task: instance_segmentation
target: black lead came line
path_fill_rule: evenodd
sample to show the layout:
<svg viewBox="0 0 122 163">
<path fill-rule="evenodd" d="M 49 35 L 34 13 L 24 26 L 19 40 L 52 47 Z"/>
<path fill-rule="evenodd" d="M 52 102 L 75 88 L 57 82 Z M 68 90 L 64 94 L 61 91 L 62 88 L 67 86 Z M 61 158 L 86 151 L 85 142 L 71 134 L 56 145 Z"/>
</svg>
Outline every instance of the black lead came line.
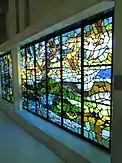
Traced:
<svg viewBox="0 0 122 163">
<path fill-rule="evenodd" d="M 27 99 L 27 110 L 29 110 L 28 107 L 28 94 L 27 81 L 27 46 L 24 50 L 25 54 L 26 64 L 25 70 L 26 68 L 26 85 L 27 93 L 26 91 L 27 95 L 26 93 Z"/>
<path fill-rule="evenodd" d="M 81 134 L 83 137 L 84 133 L 84 25 L 82 21 L 81 23 Z"/>
<path fill-rule="evenodd" d="M 35 80 L 34 85 L 35 89 L 34 87 L 35 91 L 34 94 L 34 98 L 36 98 L 35 104 L 36 108 L 36 115 L 37 113 L 37 105 L 38 99 L 37 98 L 37 94 L 36 81 L 36 56 L 35 45 L 33 45 L 32 48 L 33 48 L 34 60 L 34 66 Z"/>
<path fill-rule="evenodd" d="M 63 71 L 62 73 L 63 69 L 62 64 L 63 59 L 62 48 L 62 37 L 63 37 L 61 33 L 60 34 L 60 57 L 61 71 L 61 125 L 63 128 L 63 80 L 62 76 L 63 77 L 62 75 Z"/>
<path fill-rule="evenodd" d="M 46 66 L 46 105 L 47 117 L 47 121 L 49 118 L 49 114 L 48 101 L 48 64 L 46 63 L 48 63 L 47 50 L 47 46 L 48 40 L 46 40 L 45 43 L 45 52 Z"/>
</svg>

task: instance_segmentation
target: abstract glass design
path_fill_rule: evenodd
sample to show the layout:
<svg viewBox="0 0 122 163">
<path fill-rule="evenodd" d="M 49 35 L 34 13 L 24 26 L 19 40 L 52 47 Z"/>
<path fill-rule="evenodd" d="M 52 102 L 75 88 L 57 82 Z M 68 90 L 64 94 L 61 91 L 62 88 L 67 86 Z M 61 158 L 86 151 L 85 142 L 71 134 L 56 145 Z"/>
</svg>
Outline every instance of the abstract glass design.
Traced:
<svg viewBox="0 0 122 163">
<path fill-rule="evenodd" d="M 45 118 L 47 118 L 47 108 L 46 106 L 47 102 L 46 87 L 46 62 L 45 47 L 45 41 L 35 44 L 35 51 L 36 67 L 36 94 L 37 100 L 36 98 L 37 102 L 37 114 Z"/>
<path fill-rule="evenodd" d="M 80 93 L 81 87 L 81 28 L 78 28 L 78 29 L 68 32 L 62 35 L 62 73 L 63 91 L 63 126 L 75 132 L 80 134 L 81 132 L 81 91 Z"/>
<path fill-rule="evenodd" d="M 11 53 L 9 52 L 10 53 L 6 53 L 1 56 L 0 57 L 0 62 L 1 78 L 1 84 L 2 98 L 11 102 L 13 102 L 13 98 L 12 83 L 12 62 Z"/>
<path fill-rule="evenodd" d="M 84 27 L 84 136 L 108 148 L 109 147 L 110 137 L 110 127 L 111 105 L 111 81 L 112 53 L 112 17 L 108 17 L 110 18 L 101 19 L 92 24 L 90 24 Z"/>
<path fill-rule="evenodd" d="M 22 107 L 25 109 L 27 109 L 28 106 L 27 101 L 27 93 L 28 95 L 26 84 L 26 80 L 27 76 L 25 75 L 27 75 L 26 66 L 27 62 L 26 64 L 27 60 L 26 62 L 26 55 L 25 51 L 27 51 L 25 49 L 21 49 L 20 51 L 21 57 L 21 84 L 22 98 Z"/>
<path fill-rule="evenodd" d="M 110 18 L 107 18 L 99 20 L 92 24 L 90 24 L 84 27 L 84 65 L 91 66 L 93 65 L 112 64 L 112 17 L 108 17 Z"/>
<path fill-rule="evenodd" d="M 48 116 L 49 120 L 50 120 L 60 125 L 61 125 L 61 67 L 61 62 L 60 45 L 60 36 L 58 36 L 53 38 L 52 38 L 48 40 L 46 45 L 47 49 L 47 81 L 48 87 L 47 85 L 48 92 L 48 96 L 47 101 L 48 99 Z"/>
<path fill-rule="evenodd" d="M 36 99 L 35 82 L 35 66 L 34 57 L 35 59 L 34 54 L 34 46 L 28 46 L 27 48 L 23 49 L 20 50 L 21 58 L 21 79 L 22 87 L 21 85 L 22 91 L 22 105 L 24 109 L 27 109 L 32 112 L 36 112 Z"/>
<path fill-rule="evenodd" d="M 31 44 L 26 45 L 20 50 L 21 56 L 21 70 L 22 94 L 23 108 L 61 127 L 88 139 L 106 148 L 109 148 L 111 133 L 111 124 L 112 96 L 111 92 L 112 76 L 112 36 L 113 38 L 112 29 L 112 17 L 109 12 L 109 15 L 103 14 L 102 20 L 98 15 L 94 20 L 84 20 L 80 22 L 82 23 L 74 26 L 74 28 L 67 28 L 47 36 Z"/>
</svg>

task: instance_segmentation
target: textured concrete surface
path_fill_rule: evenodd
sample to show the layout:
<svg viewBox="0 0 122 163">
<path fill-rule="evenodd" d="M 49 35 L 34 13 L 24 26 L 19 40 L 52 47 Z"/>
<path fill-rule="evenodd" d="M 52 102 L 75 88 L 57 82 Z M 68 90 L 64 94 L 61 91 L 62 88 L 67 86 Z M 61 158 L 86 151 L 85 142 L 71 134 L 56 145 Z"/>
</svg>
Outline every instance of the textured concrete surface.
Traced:
<svg viewBox="0 0 122 163">
<path fill-rule="evenodd" d="M 0 163 L 66 163 L 63 161 L 56 155 L 42 144 L 36 140 L 27 133 L 20 127 L 12 122 L 9 118 L 5 116 L 3 112 L 0 111 Z"/>
</svg>

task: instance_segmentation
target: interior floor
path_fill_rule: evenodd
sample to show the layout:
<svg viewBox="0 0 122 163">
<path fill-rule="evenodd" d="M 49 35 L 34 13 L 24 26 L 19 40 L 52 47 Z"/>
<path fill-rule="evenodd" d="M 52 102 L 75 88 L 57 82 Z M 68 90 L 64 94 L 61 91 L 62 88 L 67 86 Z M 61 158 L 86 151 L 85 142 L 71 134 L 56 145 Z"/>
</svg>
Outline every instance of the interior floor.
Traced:
<svg viewBox="0 0 122 163">
<path fill-rule="evenodd" d="M 45 146 L 35 139 L 19 126 L 12 121 L 1 111 L 0 112 L 0 163 L 65 163 L 63 160 L 56 155 L 50 150 Z"/>
</svg>

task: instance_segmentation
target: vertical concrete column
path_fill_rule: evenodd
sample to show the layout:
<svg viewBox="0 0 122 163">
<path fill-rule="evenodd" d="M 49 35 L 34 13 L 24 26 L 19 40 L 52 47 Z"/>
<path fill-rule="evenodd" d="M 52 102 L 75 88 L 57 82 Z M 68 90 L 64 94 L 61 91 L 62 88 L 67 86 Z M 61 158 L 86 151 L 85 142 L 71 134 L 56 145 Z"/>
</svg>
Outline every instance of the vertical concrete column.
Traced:
<svg viewBox="0 0 122 163">
<path fill-rule="evenodd" d="M 113 111 L 112 128 L 112 145 L 111 152 L 112 158 L 111 162 L 114 163 L 122 163 L 122 17 L 121 19 L 122 13 L 122 1 L 120 0 L 116 0 L 115 9 L 115 17 L 114 34 L 114 43 L 113 41 L 114 47 L 113 61 L 114 67 L 113 65 L 114 77 L 113 95 Z"/>
<path fill-rule="evenodd" d="M 17 111 L 21 109 L 21 83 L 20 68 L 20 58 L 19 47 L 16 45 L 14 45 L 11 50 L 13 64 L 12 71 L 12 75 L 13 79 L 12 77 L 13 92 L 14 106 L 14 110 L 18 110 Z"/>
</svg>

